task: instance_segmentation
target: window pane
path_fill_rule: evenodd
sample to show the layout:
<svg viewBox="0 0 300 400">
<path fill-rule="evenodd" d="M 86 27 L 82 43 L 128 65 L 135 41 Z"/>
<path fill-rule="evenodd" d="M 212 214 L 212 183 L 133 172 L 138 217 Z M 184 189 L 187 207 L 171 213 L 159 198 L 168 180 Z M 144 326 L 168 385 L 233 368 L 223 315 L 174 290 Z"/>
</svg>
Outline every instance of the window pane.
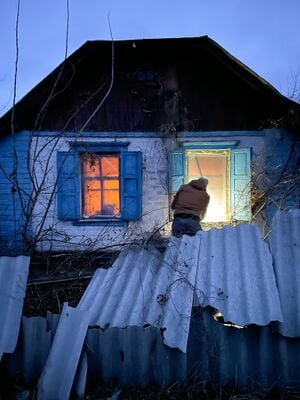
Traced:
<svg viewBox="0 0 300 400">
<path fill-rule="evenodd" d="M 83 204 L 84 208 L 83 212 L 84 216 L 88 216 L 88 217 L 97 215 L 101 213 L 101 182 L 98 180 L 89 180 L 91 181 L 86 181 L 84 185 L 84 193 Z"/>
<path fill-rule="evenodd" d="M 119 215 L 120 213 L 120 206 L 119 185 L 119 180 L 106 180 L 104 181 L 103 202 L 102 211 L 102 215 Z"/>
<path fill-rule="evenodd" d="M 82 161 L 83 183 L 82 187 L 83 207 L 83 217 L 108 216 L 120 216 L 120 209 L 119 168 L 119 155 L 97 154 L 92 154 L 86 154 L 82 155 Z"/>
<path fill-rule="evenodd" d="M 208 207 L 206 216 L 203 222 L 224 222 L 229 220 L 229 191 L 228 165 L 229 157 L 229 151 L 189 151 L 187 154 L 187 180 L 197 179 L 202 175 L 207 178 L 209 182 L 207 190 L 210 196 L 210 202 Z"/>
<path fill-rule="evenodd" d="M 99 160 L 93 156 L 92 155 L 89 157 L 84 156 L 83 168 L 83 172 L 85 176 L 90 177 L 95 177 L 100 175 Z"/>
<path fill-rule="evenodd" d="M 101 163 L 102 171 L 102 175 L 106 177 L 117 177 L 119 174 L 119 158 L 115 156 L 113 157 L 108 157 L 104 156 L 106 157 L 101 157 Z"/>
</svg>

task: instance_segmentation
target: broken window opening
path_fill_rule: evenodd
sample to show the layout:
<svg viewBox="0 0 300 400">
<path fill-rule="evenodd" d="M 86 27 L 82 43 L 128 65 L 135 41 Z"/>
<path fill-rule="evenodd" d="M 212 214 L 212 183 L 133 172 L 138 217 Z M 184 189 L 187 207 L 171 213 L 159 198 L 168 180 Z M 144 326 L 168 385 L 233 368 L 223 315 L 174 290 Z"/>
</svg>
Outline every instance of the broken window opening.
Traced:
<svg viewBox="0 0 300 400">
<path fill-rule="evenodd" d="M 207 191 L 210 196 L 210 201 L 205 218 L 203 221 L 204 223 L 223 222 L 230 222 L 230 150 L 188 150 L 186 153 L 186 181 L 188 182 L 194 179 L 198 179 L 202 176 L 208 179 L 208 184 Z"/>
</svg>

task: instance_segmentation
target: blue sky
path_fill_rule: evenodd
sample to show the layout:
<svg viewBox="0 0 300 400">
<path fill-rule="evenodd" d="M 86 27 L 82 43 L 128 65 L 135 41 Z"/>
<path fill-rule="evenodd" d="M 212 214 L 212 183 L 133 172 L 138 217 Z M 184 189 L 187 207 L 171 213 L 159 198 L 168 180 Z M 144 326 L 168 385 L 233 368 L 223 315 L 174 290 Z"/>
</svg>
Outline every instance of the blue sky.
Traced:
<svg viewBox="0 0 300 400">
<path fill-rule="evenodd" d="M 286 96 L 291 92 L 293 84 L 293 75 L 300 73 L 300 0 L 134 0 L 69 0 L 70 10 L 69 55 L 87 40 L 109 39 L 108 16 L 109 11 L 114 39 L 176 37 L 208 35 L 236 57 L 268 81 Z M 19 57 L 17 89 L 17 100 L 22 97 L 61 62 L 64 56 L 65 48 L 66 13 L 66 0 L 21 0 L 19 35 Z M 0 116 L 10 107 L 13 96 L 13 85 L 15 54 L 15 25 L 17 0 L 0 0 Z"/>
</svg>

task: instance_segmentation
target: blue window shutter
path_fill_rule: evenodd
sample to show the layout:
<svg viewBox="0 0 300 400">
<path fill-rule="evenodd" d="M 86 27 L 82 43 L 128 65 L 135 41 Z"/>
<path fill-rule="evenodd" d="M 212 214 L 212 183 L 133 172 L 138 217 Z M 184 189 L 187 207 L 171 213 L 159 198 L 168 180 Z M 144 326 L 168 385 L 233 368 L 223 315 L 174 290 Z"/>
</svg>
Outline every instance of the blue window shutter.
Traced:
<svg viewBox="0 0 300 400">
<path fill-rule="evenodd" d="M 134 151 L 130 152 L 124 151 L 121 154 L 121 215 L 123 219 L 130 220 L 137 220 L 141 219 L 142 209 L 142 153 Z"/>
<path fill-rule="evenodd" d="M 249 147 L 244 149 L 239 149 L 231 150 L 231 217 L 233 220 L 244 221 L 249 221 L 251 218 L 251 184 L 250 161 L 250 151 Z"/>
<path fill-rule="evenodd" d="M 174 193 L 178 191 L 180 187 L 184 182 L 184 156 L 182 151 L 177 151 L 172 154 L 171 171 L 171 192 Z"/>
<path fill-rule="evenodd" d="M 79 179 L 80 178 L 78 160 L 78 153 L 73 151 L 68 152 L 57 152 L 57 172 L 58 176 L 57 195 L 57 199 L 58 219 L 63 220 L 78 220 L 80 216 Z"/>
</svg>

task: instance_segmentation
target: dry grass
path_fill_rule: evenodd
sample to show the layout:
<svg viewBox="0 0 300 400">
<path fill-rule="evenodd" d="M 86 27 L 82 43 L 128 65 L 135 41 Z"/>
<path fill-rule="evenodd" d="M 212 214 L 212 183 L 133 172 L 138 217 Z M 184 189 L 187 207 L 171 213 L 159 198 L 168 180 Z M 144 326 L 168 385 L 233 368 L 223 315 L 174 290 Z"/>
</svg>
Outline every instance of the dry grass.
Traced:
<svg viewBox="0 0 300 400">
<path fill-rule="evenodd" d="M 206 381 L 200 382 L 195 379 L 191 379 L 184 384 L 180 384 L 176 383 L 166 388 L 161 388 L 157 386 L 149 386 L 142 388 L 135 386 L 103 385 L 87 389 L 83 400 L 135 400 L 139 399 L 144 400 L 300 400 L 300 393 L 289 388 L 285 389 L 274 386 L 268 390 L 258 386 L 250 390 L 243 390 L 231 384 L 222 387 L 215 383 Z M 28 400 L 37 400 L 36 387 L 27 387 L 22 384 L 20 378 L 10 382 L 6 379 L 3 379 L 3 374 L 0 378 L 0 400 L 13 400 L 17 399 Z M 76 400 L 76 396 L 71 395 L 70 400 Z"/>
<path fill-rule="evenodd" d="M 58 315 L 61 312 L 64 302 L 68 302 L 70 306 L 76 307 L 97 268 L 107 268 L 111 266 L 118 253 L 77 253 L 61 254 L 50 253 L 48 254 L 36 254 L 31 260 L 28 282 L 24 304 L 23 314 L 28 317 L 37 316 L 46 316 L 48 311 Z"/>
<path fill-rule="evenodd" d="M 134 400 L 138 399 L 145 400 L 190 400 L 194 399 L 205 400 L 289 400 L 300 400 L 300 392 L 294 392 L 290 390 L 285 390 L 275 387 L 269 390 L 264 390 L 260 388 L 259 390 L 241 390 L 232 385 L 221 387 L 214 383 L 205 382 L 201 383 L 192 380 L 184 385 L 175 384 L 167 388 L 162 389 L 156 386 L 149 386 L 145 388 L 140 388 L 133 386 L 128 386 L 124 387 L 118 386 L 100 386 L 92 391 L 88 391 L 85 397 L 85 400 Z"/>
</svg>

